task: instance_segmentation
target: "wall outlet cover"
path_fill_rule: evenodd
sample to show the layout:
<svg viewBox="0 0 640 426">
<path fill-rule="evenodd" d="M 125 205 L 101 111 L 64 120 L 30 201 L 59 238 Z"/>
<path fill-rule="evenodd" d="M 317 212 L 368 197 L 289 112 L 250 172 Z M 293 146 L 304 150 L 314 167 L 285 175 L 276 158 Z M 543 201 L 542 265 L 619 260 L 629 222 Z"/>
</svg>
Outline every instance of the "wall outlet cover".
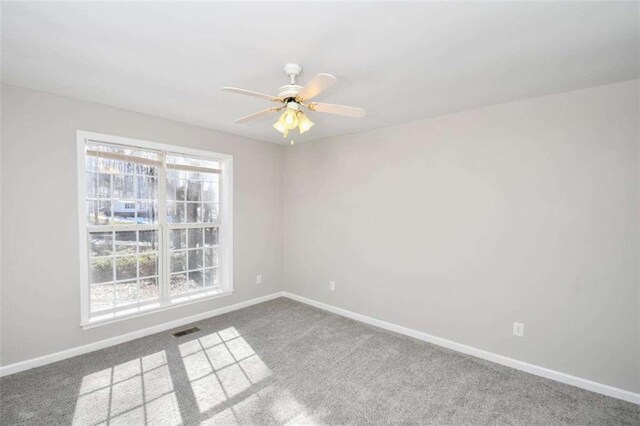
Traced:
<svg viewBox="0 0 640 426">
<path fill-rule="evenodd" d="M 524 337 L 524 323 L 518 322 L 514 322 L 513 325 L 513 335 L 519 337 Z"/>
<path fill-rule="evenodd" d="M 334 281 L 330 281 L 329 284 L 329 290 L 331 291 L 335 291 L 335 283 Z"/>
</svg>

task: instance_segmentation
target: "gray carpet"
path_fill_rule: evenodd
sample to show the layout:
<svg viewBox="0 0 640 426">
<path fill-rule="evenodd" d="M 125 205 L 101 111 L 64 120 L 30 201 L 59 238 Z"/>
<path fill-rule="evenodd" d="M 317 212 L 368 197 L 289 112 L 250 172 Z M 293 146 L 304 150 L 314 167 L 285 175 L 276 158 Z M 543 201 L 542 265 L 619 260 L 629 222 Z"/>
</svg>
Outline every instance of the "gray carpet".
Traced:
<svg viewBox="0 0 640 426">
<path fill-rule="evenodd" d="M 391 424 L 545 424 L 640 424 L 640 407 L 624 402 L 534 376 L 346 319 L 290 300 L 282 298 L 196 323 L 202 331 L 176 339 L 166 332 L 0 379 L 2 425 L 131 424 Z"/>
</svg>

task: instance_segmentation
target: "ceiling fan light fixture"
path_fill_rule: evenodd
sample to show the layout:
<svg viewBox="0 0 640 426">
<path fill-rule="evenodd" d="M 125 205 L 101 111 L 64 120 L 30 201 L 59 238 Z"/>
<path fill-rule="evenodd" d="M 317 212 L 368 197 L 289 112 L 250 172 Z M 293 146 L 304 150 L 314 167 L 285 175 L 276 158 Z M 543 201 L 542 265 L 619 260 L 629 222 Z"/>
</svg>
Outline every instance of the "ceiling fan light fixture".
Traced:
<svg viewBox="0 0 640 426">
<path fill-rule="evenodd" d="M 298 129 L 300 134 L 303 134 L 314 126 L 314 124 L 302 111 L 298 111 Z"/>
<path fill-rule="evenodd" d="M 286 126 L 284 122 L 284 113 L 279 119 L 273 126 L 275 129 L 282 133 L 286 139 L 289 130 Z"/>
<path fill-rule="evenodd" d="M 296 128 L 298 125 L 298 120 L 297 113 L 298 111 L 294 109 L 287 108 L 285 112 L 282 114 L 281 119 L 283 124 L 288 130 L 292 130 Z"/>
<path fill-rule="evenodd" d="M 300 111 L 299 105 L 295 102 L 289 102 L 286 107 L 285 111 L 280 117 L 277 122 L 273 126 L 274 128 L 284 134 L 284 137 L 287 137 L 289 131 L 295 129 L 299 124 L 299 114 L 303 111 Z"/>
</svg>

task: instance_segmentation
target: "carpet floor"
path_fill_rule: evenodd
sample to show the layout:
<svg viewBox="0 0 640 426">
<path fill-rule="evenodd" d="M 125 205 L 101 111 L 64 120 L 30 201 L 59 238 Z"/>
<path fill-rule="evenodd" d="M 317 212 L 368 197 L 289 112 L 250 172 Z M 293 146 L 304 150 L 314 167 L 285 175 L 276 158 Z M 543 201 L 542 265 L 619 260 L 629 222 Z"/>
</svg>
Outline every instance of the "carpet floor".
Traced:
<svg viewBox="0 0 640 426">
<path fill-rule="evenodd" d="M 202 331 L 176 338 L 165 332 L 13 375 L 0 379 L 1 405 L 0 424 L 56 425 L 223 424 L 398 424 L 486 425 L 640 424 L 640 407 L 632 404 L 545 379 L 360 323 L 287 299 L 281 298 L 195 323 Z"/>
</svg>

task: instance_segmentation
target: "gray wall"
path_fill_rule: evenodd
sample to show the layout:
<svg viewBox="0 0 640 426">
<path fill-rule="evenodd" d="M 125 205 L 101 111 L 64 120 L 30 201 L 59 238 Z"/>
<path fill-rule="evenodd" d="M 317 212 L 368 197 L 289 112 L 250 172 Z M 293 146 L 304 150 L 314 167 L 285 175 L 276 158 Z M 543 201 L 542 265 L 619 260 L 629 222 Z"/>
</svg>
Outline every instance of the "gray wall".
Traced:
<svg viewBox="0 0 640 426">
<path fill-rule="evenodd" d="M 2 365 L 44 355 L 274 292 L 282 289 L 350 310 L 531 363 L 636 392 L 640 391 L 640 316 L 638 228 L 638 81 L 634 81 L 506 104 L 290 147 L 274 145 L 91 103 L 11 87 L 3 86 L 2 207 Z M 75 130 L 80 129 L 234 154 L 234 295 L 85 331 L 79 327 L 78 253 L 75 143 Z M 512 321 L 525 321 L 525 338 L 511 337 Z M 257 273 L 263 273 L 263 286 L 254 285 Z M 328 292 L 329 280 L 336 280 L 336 292 Z"/>
<path fill-rule="evenodd" d="M 278 291 L 282 281 L 282 146 L 266 143 L 87 102 L 7 86 L 3 86 L 2 145 L 2 317 L 1 364 L 4 365 L 74 347 Z M 234 279 L 235 293 L 231 296 L 183 307 L 88 330 L 80 329 L 76 162 L 76 133 L 78 129 L 215 151 L 234 155 Z M 255 276 L 263 274 L 263 285 L 255 285 Z"/>
<path fill-rule="evenodd" d="M 479 109 L 291 147 L 285 151 L 285 236 L 284 265 L 286 289 L 302 296 L 534 364 L 636 392 L 640 391 L 640 351 L 638 259 L 638 81 L 633 81 Z M 512 337 L 512 321 L 525 322 L 525 338 Z M 336 292 L 328 291 L 328 281 L 336 281 Z"/>
</svg>

